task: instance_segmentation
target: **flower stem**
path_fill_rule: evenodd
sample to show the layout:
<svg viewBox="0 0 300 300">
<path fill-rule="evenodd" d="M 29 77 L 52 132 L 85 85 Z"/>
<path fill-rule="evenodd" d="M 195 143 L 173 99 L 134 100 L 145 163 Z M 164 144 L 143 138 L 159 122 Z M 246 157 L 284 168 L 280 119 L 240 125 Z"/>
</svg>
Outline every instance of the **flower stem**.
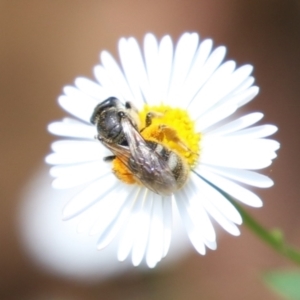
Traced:
<svg viewBox="0 0 300 300">
<path fill-rule="evenodd" d="M 279 230 L 269 231 L 267 230 L 261 225 L 249 214 L 238 204 L 230 197 L 228 195 L 226 198 L 235 206 L 241 215 L 243 219 L 244 224 L 262 240 L 280 254 L 297 264 L 300 265 L 300 252 L 294 248 L 286 244 L 283 238 L 282 234 Z"/>
</svg>

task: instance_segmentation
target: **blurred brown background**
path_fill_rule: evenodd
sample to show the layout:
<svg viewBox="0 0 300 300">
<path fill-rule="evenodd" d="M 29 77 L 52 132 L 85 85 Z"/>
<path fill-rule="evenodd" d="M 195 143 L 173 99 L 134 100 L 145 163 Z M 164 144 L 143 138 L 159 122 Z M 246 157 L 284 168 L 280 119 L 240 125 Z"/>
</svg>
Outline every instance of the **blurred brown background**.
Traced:
<svg viewBox="0 0 300 300">
<path fill-rule="evenodd" d="M 234 58 L 239 64 L 250 63 L 255 66 L 254 76 L 262 91 L 254 102 L 247 106 L 246 111 L 263 111 L 265 115 L 264 122 L 277 124 L 280 128 L 275 138 L 282 143 L 278 158 L 265 173 L 271 175 L 276 183 L 272 189 L 259 191 L 265 202 L 263 209 L 249 209 L 265 226 L 282 228 L 288 241 L 300 247 L 299 155 L 300 97 L 300 2 L 284 0 L 280 1 L 254 0 L 245 1 L 223 0 L 206 1 L 192 0 L 170 0 L 70 1 L 33 0 L 17 1 L 1 0 L 0 5 L 0 128 L 1 132 L 0 163 L 1 180 L 0 197 L 0 299 L 189 299 L 228 299 L 232 300 L 245 299 L 269 300 L 278 298 L 266 289 L 260 280 L 261 273 L 271 269 L 294 267 L 289 262 L 278 256 L 243 227 L 241 237 L 237 238 L 224 234 L 217 251 L 210 251 L 207 256 L 201 257 L 194 252 L 172 268 L 159 272 L 155 270 L 144 275 L 132 272 L 104 283 L 88 285 L 57 277 L 38 267 L 29 259 L 20 242 L 16 218 L 23 187 L 40 166 L 53 138 L 46 131 L 47 123 L 64 116 L 64 112 L 58 107 L 56 100 L 64 85 L 71 84 L 76 77 L 81 75 L 93 78 L 92 67 L 97 63 L 100 50 L 106 49 L 116 55 L 117 40 L 122 36 L 135 36 L 141 41 L 146 32 L 152 32 L 160 37 L 168 32 L 176 40 L 183 31 L 197 31 L 203 38 L 212 37 L 216 45 L 225 44 L 229 48 L 227 58 Z"/>
</svg>

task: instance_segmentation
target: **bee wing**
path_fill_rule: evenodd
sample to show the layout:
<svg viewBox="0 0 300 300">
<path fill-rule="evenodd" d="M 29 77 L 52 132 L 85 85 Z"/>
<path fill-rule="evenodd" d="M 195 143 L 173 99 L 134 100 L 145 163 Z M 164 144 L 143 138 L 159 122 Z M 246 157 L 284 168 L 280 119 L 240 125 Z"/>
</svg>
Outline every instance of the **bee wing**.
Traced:
<svg viewBox="0 0 300 300">
<path fill-rule="evenodd" d="M 170 169 L 167 161 L 163 159 L 160 155 L 148 146 L 146 142 L 137 130 L 133 126 L 128 118 L 125 117 L 121 120 L 123 131 L 127 140 L 131 155 L 131 159 L 129 160 L 128 167 L 139 180 L 147 187 L 157 193 L 165 195 L 169 195 L 175 188 L 176 190 L 177 183 L 173 173 Z"/>
<path fill-rule="evenodd" d="M 131 156 L 131 154 L 128 147 L 117 144 L 111 143 L 104 140 L 101 140 L 102 144 L 110 150 L 111 150 L 114 155 L 116 155 L 128 168 L 128 161 Z"/>
</svg>

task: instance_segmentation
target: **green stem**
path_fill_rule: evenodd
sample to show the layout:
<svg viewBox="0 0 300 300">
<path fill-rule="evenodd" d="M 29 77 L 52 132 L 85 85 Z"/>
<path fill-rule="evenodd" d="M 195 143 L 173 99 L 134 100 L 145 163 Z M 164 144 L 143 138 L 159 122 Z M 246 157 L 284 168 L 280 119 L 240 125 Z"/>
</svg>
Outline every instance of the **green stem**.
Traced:
<svg viewBox="0 0 300 300">
<path fill-rule="evenodd" d="M 265 242 L 276 251 L 280 254 L 299 265 L 300 265 L 300 252 L 294 248 L 286 244 L 281 234 L 277 231 L 271 232 L 267 230 L 261 225 L 250 215 L 238 204 L 230 197 L 228 195 L 227 198 L 237 209 L 241 215 L 243 219 L 244 224 L 262 240 Z"/>
</svg>

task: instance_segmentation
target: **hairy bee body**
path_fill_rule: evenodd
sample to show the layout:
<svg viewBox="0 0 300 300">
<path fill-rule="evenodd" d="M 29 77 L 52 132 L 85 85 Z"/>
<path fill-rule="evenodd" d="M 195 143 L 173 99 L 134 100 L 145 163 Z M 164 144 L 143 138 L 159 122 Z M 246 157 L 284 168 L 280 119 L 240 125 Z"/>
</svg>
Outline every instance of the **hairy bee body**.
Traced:
<svg viewBox="0 0 300 300">
<path fill-rule="evenodd" d="M 188 177 L 189 166 L 181 156 L 158 141 L 145 140 L 138 130 L 138 121 L 135 115 L 136 111 L 129 104 L 122 105 L 118 99 L 114 98 L 109 98 L 98 105 L 95 109 L 90 121 L 97 126 L 98 134 L 98 138 L 104 146 L 111 150 L 115 157 L 119 158 L 127 168 L 134 176 L 136 181 L 158 194 L 165 195 L 170 195 L 182 187 Z"/>
</svg>

